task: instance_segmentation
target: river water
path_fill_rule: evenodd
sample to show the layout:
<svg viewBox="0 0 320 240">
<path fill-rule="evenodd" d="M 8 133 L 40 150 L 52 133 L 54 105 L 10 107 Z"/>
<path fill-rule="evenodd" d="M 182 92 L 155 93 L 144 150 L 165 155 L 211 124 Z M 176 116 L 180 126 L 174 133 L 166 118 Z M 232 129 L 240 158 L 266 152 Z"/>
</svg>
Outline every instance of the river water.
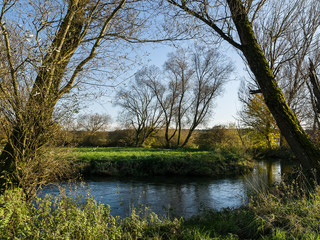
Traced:
<svg viewBox="0 0 320 240">
<path fill-rule="evenodd" d="M 114 178 L 94 179 L 86 181 L 83 187 L 80 183 L 65 186 L 68 184 L 62 184 L 68 189 L 72 189 L 79 195 L 91 194 L 96 201 L 101 203 L 110 205 L 112 215 L 124 217 L 128 215 L 134 207 L 137 210 L 147 207 L 159 215 L 172 216 L 180 216 L 187 218 L 200 213 L 204 209 L 211 209 L 220 210 L 224 208 L 237 208 L 247 204 L 249 197 L 252 192 L 280 182 L 284 172 L 287 172 L 291 165 L 279 161 L 262 161 L 256 162 L 253 172 L 246 176 L 242 176 L 234 178 L 215 179 L 209 178 L 173 177 L 122 178 Z M 57 187 L 47 187 L 41 194 L 43 195 L 47 193 L 58 194 L 59 192 Z"/>
</svg>

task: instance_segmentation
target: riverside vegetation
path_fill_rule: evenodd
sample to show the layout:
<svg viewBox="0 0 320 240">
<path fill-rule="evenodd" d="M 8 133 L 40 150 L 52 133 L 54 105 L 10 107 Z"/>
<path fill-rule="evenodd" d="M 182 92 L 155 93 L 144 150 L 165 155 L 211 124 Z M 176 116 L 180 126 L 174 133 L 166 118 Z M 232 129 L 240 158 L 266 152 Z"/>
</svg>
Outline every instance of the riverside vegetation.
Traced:
<svg viewBox="0 0 320 240">
<path fill-rule="evenodd" d="M 251 199 L 249 206 L 234 210 L 227 209 L 220 212 L 205 211 L 202 215 L 193 217 L 187 220 L 174 218 L 175 219 L 161 218 L 148 209 L 134 209 L 127 218 L 114 217 L 110 213 L 110 209 L 107 205 L 99 204 L 89 196 L 68 196 L 64 193 L 58 197 L 48 195 L 43 198 L 37 198 L 31 203 L 26 202 L 23 191 L 19 189 L 7 190 L 0 198 L 0 223 L 1 239 L 230 239 L 320 239 L 320 227 L 319 223 L 320 209 L 320 189 L 318 185 L 311 190 L 298 184 L 283 184 L 270 191 L 260 192 Z"/>
</svg>

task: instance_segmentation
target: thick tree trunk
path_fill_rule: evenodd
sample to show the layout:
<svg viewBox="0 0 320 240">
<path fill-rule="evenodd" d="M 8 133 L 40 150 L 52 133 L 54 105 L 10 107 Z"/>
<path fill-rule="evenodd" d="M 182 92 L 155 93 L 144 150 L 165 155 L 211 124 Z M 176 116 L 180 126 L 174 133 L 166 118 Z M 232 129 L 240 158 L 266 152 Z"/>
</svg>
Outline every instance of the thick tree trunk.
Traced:
<svg viewBox="0 0 320 240">
<path fill-rule="evenodd" d="M 304 169 L 308 170 L 314 168 L 320 169 L 319 165 L 320 153 L 314 146 L 301 126 L 300 123 L 294 114 L 288 106 L 286 102 L 283 94 L 274 77 L 267 61 L 255 37 L 251 23 L 250 23 L 246 12 L 243 6 L 241 0 L 227 0 L 232 16 L 234 22 L 236 26 L 240 39 L 242 45 L 241 49 L 246 59 L 251 70 L 254 74 L 264 96 L 266 104 L 275 119 L 280 130 L 290 146 L 295 155 L 299 160 Z"/>
<path fill-rule="evenodd" d="M 4 173 L 14 174 L 17 160 L 21 162 L 30 159 L 35 158 L 40 147 L 52 139 L 52 133 L 54 124 L 52 120 L 53 111 L 56 103 L 59 97 L 59 89 L 68 64 L 75 51 L 79 45 L 79 39 L 85 20 L 83 17 L 84 10 L 84 6 L 79 3 L 75 2 L 69 5 L 68 10 L 56 34 L 55 39 L 51 42 L 50 50 L 43 59 L 43 63 L 39 70 L 28 99 L 25 100 L 25 105 L 23 109 L 19 109 L 20 118 L 16 120 L 12 127 L 13 129 L 8 142 L 0 155 L 0 175 L 4 175 Z"/>
</svg>

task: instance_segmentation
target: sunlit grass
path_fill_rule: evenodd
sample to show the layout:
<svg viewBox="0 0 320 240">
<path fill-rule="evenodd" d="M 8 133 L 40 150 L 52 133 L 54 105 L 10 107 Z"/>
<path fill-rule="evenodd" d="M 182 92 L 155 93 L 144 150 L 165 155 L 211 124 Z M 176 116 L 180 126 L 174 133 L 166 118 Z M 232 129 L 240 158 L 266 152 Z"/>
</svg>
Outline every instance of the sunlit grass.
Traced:
<svg viewBox="0 0 320 240">
<path fill-rule="evenodd" d="M 215 151 L 204 151 L 196 149 L 160 149 L 138 148 L 94 148 L 83 147 L 72 150 L 72 155 L 78 160 L 78 164 L 85 166 L 81 171 L 89 175 L 110 176 L 165 176 L 169 175 L 176 176 L 204 176 L 219 177 L 229 175 L 235 176 L 241 174 L 246 174 L 252 170 L 252 163 L 241 154 L 224 149 L 219 149 Z"/>
<path fill-rule="evenodd" d="M 134 158 L 144 159 L 152 157 L 171 158 L 189 157 L 193 156 L 199 158 L 206 156 L 211 156 L 215 153 L 211 151 L 200 151 L 196 149 L 162 149 L 140 148 L 135 148 L 113 147 L 80 147 L 73 150 L 73 154 L 79 159 L 87 161 L 94 160 L 130 160 Z"/>
</svg>

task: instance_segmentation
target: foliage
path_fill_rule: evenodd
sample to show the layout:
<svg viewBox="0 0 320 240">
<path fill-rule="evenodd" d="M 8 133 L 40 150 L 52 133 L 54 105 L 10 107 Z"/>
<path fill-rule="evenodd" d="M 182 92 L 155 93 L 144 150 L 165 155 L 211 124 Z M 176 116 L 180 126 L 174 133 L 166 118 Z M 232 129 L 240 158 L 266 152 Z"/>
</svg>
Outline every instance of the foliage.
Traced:
<svg viewBox="0 0 320 240">
<path fill-rule="evenodd" d="M 210 238 L 225 239 L 252 239 L 257 233 L 257 227 L 254 222 L 255 218 L 254 212 L 247 208 L 242 208 L 234 210 L 230 209 L 225 209 L 220 212 L 209 210 L 204 211 L 202 215 L 192 217 L 184 222 L 183 226 L 185 230 L 198 231 L 207 234 Z"/>
<path fill-rule="evenodd" d="M 278 129 L 275 121 L 271 113 L 265 103 L 262 95 L 257 94 L 250 96 L 244 88 L 247 86 L 243 86 L 240 90 L 239 98 L 243 105 L 242 109 L 239 113 L 239 120 L 243 128 L 254 129 L 250 133 L 250 137 L 255 143 L 256 147 L 273 149 L 277 147 L 280 140 L 280 133 Z"/>
<path fill-rule="evenodd" d="M 174 234 L 178 232 L 182 221 L 176 220 L 160 219 L 156 214 L 152 213 L 142 216 L 141 212 L 132 211 L 131 215 L 124 219 L 120 219 L 111 215 L 109 206 L 99 204 L 90 197 L 84 198 L 80 196 L 66 196 L 56 197 L 48 195 L 44 199 L 36 198 L 33 204 L 28 204 L 25 200 L 25 196 L 20 189 L 6 191 L 0 198 L 0 230 L 2 239 L 11 239 L 15 238 L 24 239 L 118 239 L 137 239 L 141 237 L 155 239 L 171 239 L 166 237 L 167 234 Z"/>
<path fill-rule="evenodd" d="M 134 132 L 132 129 L 125 129 L 121 130 L 116 130 L 112 132 L 108 132 L 108 146 L 113 147 L 121 147 L 134 146 L 134 140 L 133 136 Z"/>
<path fill-rule="evenodd" d="M 231 126 L 231 127 L 228 128 L 224 126 L 218 125 L 212 128 L 207 130 L 203 130 L 199 131 L 194 141 L 197 146 L 201 149 L 206 149 L 227 148 L 238 147 L 238 149 L 241 145 L 241 142 L 237 132 L 235 128 Z"/>
<path fill-rule="evenodd" d="M 212 151 L 202 151 L 195 149 L 156 149 L 134 148 L 76 148 L 73 154 L 79 161 L 79 166 L 83 166 L 86 162 L 86 166 L 82 171 L 86 174 L 109 176 L 151 176 L 160 175 L 189 176 L 207 176 L 216 177 L 229 175 L 242 174 L 246 173 L 252 170 L 252 163 L 242 156 L 235 152 L 230 151 L 226 149 L 218 149 L 216 152 Z"/>
<path fill-rule="evenodd" d="M 71 179 L 75 177 L 77 173 L 73 167 L 72 163 L 73 159 L 69 157 L 70 155 L 70 148 L 66 148 L 62 151 L 57 151 L 54 139 L 51 138 L 52 146 L 48 146 L 42 147 L 40 152 L 33 158 L 30 155 L 28 158 L 22 159 L 17 158 L 15 162 L 15 169 L 12 173 L 8 172 L 4 172 L 0 180 L 6 183 L 0 187 L 6 187 L 15 185 L 22 189 L 28 201 L 31 201 L 36 194 L 36 193 L 40 188 L 49 183 L 60 181 L 67 178 Z"/>
<path fill-rule="evenodd" d="M 58 146 L 76 146 L 105 147 L 109 146 L 110 147 L 121 147 L 134 146 L 134 131 L 130 129 L 121 129 L 123 130 L 105 131 L 98 131 L 93 133 L 86 131 L 74 131 L 60 130 L 58 138 Z"/>
</svg>

